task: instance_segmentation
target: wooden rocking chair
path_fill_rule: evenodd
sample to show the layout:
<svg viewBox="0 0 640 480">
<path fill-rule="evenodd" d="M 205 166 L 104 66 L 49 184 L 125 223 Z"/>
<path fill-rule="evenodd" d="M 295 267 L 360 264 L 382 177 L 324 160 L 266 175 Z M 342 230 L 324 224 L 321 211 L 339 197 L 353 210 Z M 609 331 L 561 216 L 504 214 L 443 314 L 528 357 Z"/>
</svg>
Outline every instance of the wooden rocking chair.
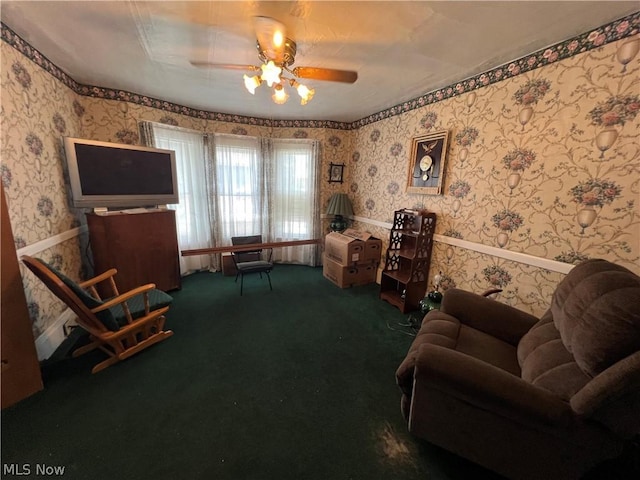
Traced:
<svg viewBox="0 0 640 480">
<path fill-rule="evenodd" d="M 108 354 L 109 358 L 93 366 L 92 373 L 96 373 L 139 352 L 144 349 L 173 335 L 172 330 L 164 330 L 165 316 L 173 299 L 168 294 L 156 289 L 154 284 L 149 284 L 135 288 L 123 294 L 119 293 L 114 279 L 117 269 L 111 269 L 87 281 L 76 283 L 50 265 L 40 259 L 24 256 L 20 259 L 55 295 L 67 304 L 76 315 L 78 325 L 90 334 L 90 343 L 75 350 L 71 356 L 77 357 L 97 348 Z M 99 296 L 95 286 L 101 282 L 107 282 L 114 296 L 104 300 Z"/>
</svg>

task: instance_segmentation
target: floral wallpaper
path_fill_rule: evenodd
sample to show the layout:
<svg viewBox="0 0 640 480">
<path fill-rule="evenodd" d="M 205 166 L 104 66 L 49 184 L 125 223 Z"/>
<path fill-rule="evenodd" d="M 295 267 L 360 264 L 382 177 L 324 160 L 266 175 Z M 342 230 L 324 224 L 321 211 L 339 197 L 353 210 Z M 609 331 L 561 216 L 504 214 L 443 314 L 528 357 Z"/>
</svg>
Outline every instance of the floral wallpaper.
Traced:
<svg viewBox="0 0 640 480">
<path fill-rule="evenodd" d="M 23 56 L 19 51 L 2 42 L 0 46 L 2 74 L 2 92 L 0 117 L 2 132 L 2 160 L 0 172 L 7 199 L 16 250 L 86 224 L 84 210 L 72 208 L 61 137 L 68 136 L 139 145 L 138 121 L 144 120 L 160 122 L 200 131 L 282 138 L 313 138 L 322 141 L 322 171 L 326 173 L 321 184 L 322 205 L 327 205 L 330 195 L 338 189 L 327 181 L 330 163 L 345 163 L 351 149 L 350 132 L 334 122 L 305 122 L 304 127 L 295 122 L 285 122 L 283 126 L 274 127 L 268 122 L 255 122 L 248 120 L 246 124 L 217 120 L 215 115 L 185 115 L 173 107 L 168 111 L 141 104 L 114 99 L 82 96 L 74 91 L 72 81 L 62 81 Z M 86 233 L 46 249 L 38 255 L 75 279 L 83 279 L 92 274 L 91 259 L 87 249 L 88 237 Z M 23 276 L 35 338 L 56 321 L 65 308 L 32 273 L 23 268 Z"/>
<path fill-rule="evenodd" d="M 42 69 L 36 68 L 20 54 L 3 43 L 1 47 L 2 95 L 0 118 L 2 133 L 2 149 L 0 173 L 7 200 L 16 250 L 79 226 L 82 221 L 81 213 L 68 207 L 69 192 L 65 187 L 66 172 L 61 161 L 62 136 L 79 134 L 81 130 L 80 118 L 77 114 L 77 96 Z M 64 311 L 65 307 L 53 297 L 42 283 L 29 273 L 23 275 L 29 312 L 33 322 L 32 327 L 36 337 Z M 80 254 L 82 247 L 86 242 L 86 234 L 60 243 L 42 253 L 41 257 L 62 268 L 71 275 L 79 277 L 83 269 Z"/>
<path fill-rule="evenodd" d="M 0 168 L 17 249 L 54 237 L 84 224 L 84 212 L 70 207 L 61 137 L 68 136 L 134 144 L 139 143 L 138 121 L 150 120 L 202 131 L 285 138 L 314 138 L 322 141 L 322 202 L 324 206 L 333 192 L 346 191 L 352 199 L 356 216 L 371 220 L 354 224 L 387 242 L 389 232 L 379 222 L 390 222 L 394 209 L 421 206 L 438 213 L 437 234 L 571 264 L 595 256 L 609 259 L 640 273 L 640 224 L 637 207 L 640 172 L 638 137 L 640 98 L 639 13 L 521 59 L 350 124 L 321 121 L 278 121 L 199 111 L 131 93 L 78 84 L 3 24 L 0 48 L 2 73 L 1 88 L 2 161 Z M 435 243 L 431 275 L 442 271 L 443 287 L 456 286 L 479 292 L 493 286 L 502 288 L 501 300 L 537 314 L 543 313 L 553 288 L 564 275 L 444 243 Z M 411 139 L 419 134 L 446 129 L 451 133 L 442 196 L 410 195 L 405 193 Z M 85 278 L 91 271 L 86 234 L 57 243 L 38 254 L 75 278 Z M 23 276 L 36 338 L 65 310 L 28 271 Z M 344 184 L 327 183 L 329 163 L 346 163 Z"/>
<path fill-rule="evenodd" d="M 322 162 L 321 171 L 325 173 L 321 185 L 321 198 L 323 206 L 328 204 L 328 198 L 339 189 L 327 182 L 330 163 L 347 163 L 351 150 L 351 132 L 343 129 L 281 126 L 277 127 L 251 124 L 241 124 L 195 117 L 171 113 L 142 105 L 113 100 L 105 100 L 98 98 L 87 98 L 81 97 L 87 113 L 83 115 L 83 134 L 84 138 L 121 143 L 139 144 L 138 122 L 143 121 L 153 121 L 200 131 L 275 138 L 307 138 L 320 140 L 322 144 Z"/>
<path fill-rule="evenodd" d="M 640 273 L 640 220 L 637 203 L 640 190 L 640 150 L 638 143 L 640 99 L 639 36 L 628 37 L 511 78 L 361 127 L 357 132 L 351 164 L 355 180 L 350 185 L 358 215 L 390 223 L 394 210 L 405 207 L 424 207 L 438 214 L 437 234 L 571 264 L 593 257 L 605 258 Z M 553 288 L 563 275 L 441 244 L 435 250 L 431 274 L 442 270 L 448 284 L 480 292 L 492 286 L 504 289 L 501 298 L 539 315 L 544 311 Z M 448 130 L 452 136 L 446 165 L 444 194 L 439 196 L 405 194 L 411 137 L 438 130 Z M 518 70 L 515 63 L 504 67 L 505 71 Z"/>
</svg>

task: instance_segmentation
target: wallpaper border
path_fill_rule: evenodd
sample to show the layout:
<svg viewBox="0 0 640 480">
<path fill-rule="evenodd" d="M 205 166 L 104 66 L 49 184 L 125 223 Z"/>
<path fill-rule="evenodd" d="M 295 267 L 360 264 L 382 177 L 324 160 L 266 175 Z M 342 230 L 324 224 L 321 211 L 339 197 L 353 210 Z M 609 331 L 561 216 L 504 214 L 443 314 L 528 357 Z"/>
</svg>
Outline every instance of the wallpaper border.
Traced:
<svg viewBox="0 0 640 480">
<path fill-rule="evenodd" d="M 519 75 L 603 46 L 609 43 L 617 41 L 637 34 L 640 27 L 640 11 L 639 11 L 574 37 L 538 50 L 522 57 L 503 64 L 492 69 L 436 90 L 427 93 L 412 100 L 407 101 L 356 121 L 351 124 L 355 129 L 398 115 L 472 91 Z"/>
<path fill-rule="evenodd" d="M 122 90 L 80 84 L 64 72 L 1 21 L 1 39 L 80 95 L 103 99 L 123 101 L 154 108 L 168 112 L 202 119 L 260 126 L 286 128 L 326 128 L 342 130 L 352 130 L 478 89 L 573 56 L 637 34 L 640 27 L 640 11 L 631 14 L 582 34 L 539 50 L 479 74 L 417 97 L 350 123 L 325 120 L 277 120 L 200 110 L 139 94 Z"/>
</svg>

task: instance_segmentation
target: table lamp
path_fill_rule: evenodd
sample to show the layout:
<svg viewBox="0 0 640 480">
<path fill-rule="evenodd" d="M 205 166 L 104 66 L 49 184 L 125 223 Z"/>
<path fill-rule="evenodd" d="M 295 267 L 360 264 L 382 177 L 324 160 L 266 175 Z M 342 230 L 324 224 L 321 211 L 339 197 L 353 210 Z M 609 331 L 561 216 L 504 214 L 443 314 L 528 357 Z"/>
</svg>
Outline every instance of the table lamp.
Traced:
<svg viewBox="0 0 640 480">
<path fill-rule="evenodd" d="M 347 227 L 347 220 L 343 217 L 353 215 L 353 210 L 352 205 L 346 193 L 336 193 L 331 196 L 326 213 L 329 215 L 333 215 L 334 217 L 330 224 L 331 231 L 343 232 Z"/>
</svg>

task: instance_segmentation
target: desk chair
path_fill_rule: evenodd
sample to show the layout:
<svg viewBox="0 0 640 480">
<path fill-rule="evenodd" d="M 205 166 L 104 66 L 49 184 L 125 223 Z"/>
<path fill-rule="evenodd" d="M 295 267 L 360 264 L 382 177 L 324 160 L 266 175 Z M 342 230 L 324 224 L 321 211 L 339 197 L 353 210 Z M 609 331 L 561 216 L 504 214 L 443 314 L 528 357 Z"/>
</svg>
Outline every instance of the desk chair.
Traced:
<svg viewBox="0 0 640 480">
<path fill-rule="evenodd" d="M 75 350 L 72 355 L 76 357 L 98 348 L 110 356 L 93 367 L 92 373 L 96 373 L 105 368 L 129 357 L 140 351 L 173 335 L 172 330 L 164 330 L 165 316 L 173 299 L 167 294 L 155 288 L 154 284 L 143 285 L 123 294 L 119 293 L 113 277 L 118 271 L 113 269 L 84 282 L 76 283 L 53 267 L 40 259 L 24 256 L 20 259 L 44 284 L 76 314 L 78 325 L 90 334 L 91 343 Z M 102 300 L 95 287 L 99 282 L 108 281 L 114 297 Z"/>
<path fill-rule="evenodd" d="M 262 260 L 263 249 L 257 248 L 254 250 L 239 252 L 232 252 L 232 257 L 237 270 L 235 282 L 240 275 L 241 283 L 240 295 L 242 296 L 243 290 L 243 280 L 245 274 L 259 273 L 262 279 L 262 273 L 265 273 L 269 282 L 270 290 L 272 290 L 272 286 L 270 278 L 270 272 L 274 266 L 271 261 L 272 253 L 272 249 L 269 249 L 268 260 Z M 236 246 L 243 245 L 252 245 L 262 243 L 262 235 L 253 235 L 249 236 L 231 237 L 232 245 Z"/>
</svg>

